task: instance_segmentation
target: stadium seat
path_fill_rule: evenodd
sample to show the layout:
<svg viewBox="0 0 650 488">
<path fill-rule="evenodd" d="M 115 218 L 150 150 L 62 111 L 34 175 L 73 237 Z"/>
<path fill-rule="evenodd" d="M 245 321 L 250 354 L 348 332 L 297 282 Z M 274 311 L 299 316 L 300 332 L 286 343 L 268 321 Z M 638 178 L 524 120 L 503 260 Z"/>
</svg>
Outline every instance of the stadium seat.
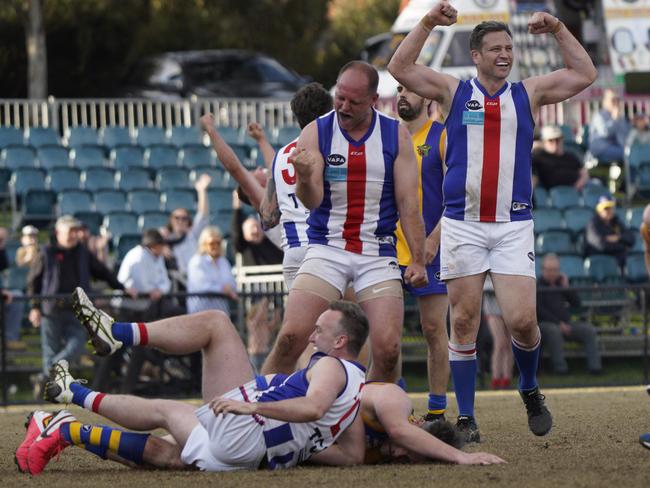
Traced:
<svg viewBox="0 0 650 488">
<path fill-rule="evenodd" d="M 149 211 L 141 214 L 138 219 L 138 227 L 141 232 L 148 229 L 162 227 L 168 224 L 169 218 L 169 214 L 165 212 L 159 211 Z"/>
<path fill-rule="evenodd" d="M 135 129 L 135 142 L 144 147 L 161 144 L 167 144 L 167 139 L 164 128 L 152 126 L 142 126 Z"/>
<path fill-rule="evenodd" d="M 136 189 L 129 192 L 128 197 L 130 209 L 133 213 L 142 214 L 151 211 L 159 211 L 161 204 L 160 194 L 157 190 L 141 189 Z"/>
<path fill-rule="evenodd" d="M 196 144 L 183 146 L 179 153 L 179 161 L 182 166 L 191 169 L 199 167 L 214 167 L 216 164 L 216 156 L 211 148 Z"/>
<path fill-rule="evenodd" d="M 82 173 L 81 179 L 83 186 L 83 188 L 92 192 L 103 189 L 115 189 L 115 172 L 112 168 L 102 167 L 88 167 Z"/>
<path fill-rule="evenodd" d="M 547 207 L 549 203 L 549 199 L 548 190 L 538 185 L 534 188 L 533 195 L 533 202 L 535 208 Z"/>
<path fill-rule="evenodd" d="M 121 262 L 129 251 L 140 244 L 142 240 L 142 235 L 138 233 L 128 233 L 120 235 L 117 239 L 116 246 L 116 260 L 118 263 Z"/>
<path fill-rule="evenodd" d="M 180 148 L 186 145 L 203 145 L 203 131 L 198 127 L 194 126 L 190 127 L 180 126 L 174 126 L 170 129 L 169 142 Z"/>
<path fill-rule="evenodd" d="M 572 284 L 574 280 L 584 278 L 586 277 L 584 266 L 583 258 L 579 256 L 573 255 L 559 255 L 560 266 L 561 272 L 565 274 Z"/>
<path fill-rule="evenodd" d="M 544 254 L 548 253 L 563 254 L 570 254 L 575 253 L 575 247 L 571 239 L 571 235 L 568 231 L 556 230 L 551 230 L 539 233 L 536 239 L 536 243 L 535 250 L 536 254 Z"/>
<path fill-rule="evenodd" d="M 158 170 L 155 182 L 156 186 L 161 192 L 172 189 L 188 189 L 193 187 L 190 181 L 188 169 L 177 167 L 163 167 Z"/>
<path fill-rule="evenodd" d="M 564 149 L 565 153 L 569 153 L 574 155 L 579 161 L 583 161 L 585 156 L 585 152 L 581 145 L 576 142 L 564 142 Z"/>
<path fill-rule="evenodd" d="M 566 229 L 571 231 L 574 235 L 574 236 L 584 231 L 588 223 L 594 215 L 594 210 L 586 207 L 569 207 L 564 210 L 563 214 Z"/>
<path fill-rule="evenodd" d="M 44 146 L 37 149 L 37 157 L 40 167 L 48 169 L 53 168 L 70 167 L 70 157 L 69 152 L 65 147 L 59 146 Z"/>
<path fill-rule="evenodd" d="M 225 172 L 222 168 L 216 167 L 207 167 L 203 166 L 196 168 L 190 172 L 190 181 L 194 182 L 203 174 L 207 174 L 212 178 L 211 185 L 212 188 L 216 188 L 224 186 Z"/>
<path fill-rule="evenodd" d="M 42 189 L 30 189 L 24 195 L 22 201 L 22 225 L 30 223 L 47 223 L 55 218 L 55 213 L 57 197 L 54 191 Z"/>
<path fill-rule="evenodd" d="M 99 133 L 101 144 L 109 148 L 113 148 L 120 145 L 129 145 L 133 144 L 133 140 L 129 128 L 117 126 L 107 126 L 100 129 Z"/>
<path fill-rule="evenodd" d="M 92 210 L 93 202 L 92 192 L 84 190 L 75 190 L 71 190 L 58 194 L 58 215 L 73 215 L 79 212 Z"/>
<path fill-rule="evenodd" d="M 130 168 L 119 170 L 116 175 L 117 188 L 124 191 L 131 191 L 135 189 L 148 189 L 152 187 L 152 182 L 150 173 L 146 168 L 130 167 Z"/>
<path fill-rule="evenodd" d="M 55 129 L 50 127 L 31 127 L 26 130 L 27 136 L 27 143 L 35 147 L 40 147 L 46 145 L 60 145 L 61 143 L 59 135 Z"/>
<path fill-rule="evenodd" d="M 0 167 L 0 200 L 8 197 L 10 193 L 9 188 L 9 183 L 11 179 L 12 173 L 10 169 Z"/>
<path fill-rule="evenodd" d="M 626 167 L 630 172 L 630 181 L 636 181 L 638 171 L 641 165 L 645 163 L 650 163 L 650 144 L 635 143 L 626 149 L 624 160 Z"/>
<path fill-rule="evenodd" d="M 176 147 L 171 145 L 153 145 L 145 150 L 145 163 L 147 167 L 154 169 L 173 166 L 178 166 L 178 151 Z"/>
<path fill-rule="evenodd" d="M 646 270 L 644 253 L 629 253 L 626 259 L 626 270 L 625 277 L 628 282 L 633 283 L 643 283 L 648 282 L 648 275 Z"/>
<path fill-rule="evenodd" d="M 221 188 L 216 188 L 210 187 L 207 192 L 210 213 L 222 211 L 226 210 L 232 212 L 232 195 L 230 190 Z"/>
<path fill-rule="evenodd" d="M 53 168 L 49 170 L 46 179 L 47 188 L 57 193 L 69 190 L 76 190 L 81 187 L 80 170 L 76 168 L 64 167 L 57 168 Z"/>
<path fill-rule="evenodd" d="M 127 195 L 124 191 L 110 189 L 112 190 L 99 190 L 94 193 L 94 202 L 96 210 L 104 214 L 117 211 L 127 211 Z"/>
<path fill-rule="evenodd" d="M 36 152 L 34 148 L 27 146 L 11 146 L 4 149 L 0 152 L 0 161 L 3 166 L 12 170 L 19 168 L 30 167 L 37 167 L 37 161 Z"/>
<path fill-rule="evenodd" d="M 296 126 L 289 126 L 285 127 L 278 128 L 278 132 L 273 142 L 273 144 L 280 146 L 284 146 L 290 143 L 300 135 L 301 129 Z"/>
<path fill-rule="evenodd" d="M 161 202 L 164 211 L 170 212 L 177 208 L 184 208 L 191 212 L 196 210 L 197 199 L 195 190 L 190 190 L 176 189 L 174 190 L 169 190 L 161 194 Z"/>
<path fill-rule="evenodd" d="M 110 152 L 110 159 L 114 168 L 119 169 L 134 167 L 144 167 L 144 151 L 142 147 L 133 145 L 128 146 L 122 145 L 113 148 Z"/>
<path fill-rule="evenodd" d="M 7 256 L 8 263 L 15 263 L 16 253 L 17 253 L 17 249 L 21 247 L 21 243 L 19 239 L 12 238 L 8 238 L 5 245 L 5 251 Z"/>
<path fill-rule="evenodd" d="M 88 210 L 83 211 L 78 211 L 73 214 L 75 218 L 79 219 L 80 221 L 84 223 L 92 235 L 99 235 L 102 224 L 104 217 L 100 212 Z"/>
<path fill-rule="evenodd" d="M 610 255 L 600 254 L 596 254 L 585 258 L 584 267 L 586 275 L 596 283 L 615 282 L 619 281 L 621 277 L 621 271 L 618 265 L 616 258 Z"/>
<path fill-rule="evenodd" d="M 251 152 L 249 148 L 245 145 L 241 144 L 232 144 L 231 147 L 237 157 L 242 164 L 248 168 L 255 167 L 255 162 L 251 160 Z"/>
<path fill-rule="evenodd" d="M 557 186 L 550 189 L 549 193 L 551 206 L 558 209 L 563 209 L 574 206 L 581 206 L 582 203 L 580 195 L 574 187 L 568 186 Z"/>
<path fill-rule="evenodd" d="M 70 151 L 70 155 L 73 165 L 74 166 L 83 169 L 90 167 L 103 166 L 106 164 L 106 158 L 104 150 L 101 146 L 85 145 L 83 146 L 75 147 Z"/>
<path fill-rule="evenodd" d="M 650 163 L 643 163 L 639 166 L 636 177 L 636 182 L 637 192 L 641 197 L 646 198 L 650 198 Z"/>
<path fill-rule="evenodd" d="M 19 168 L 12 172 L 12 176 L 10 182 L 10 186 L 15 194 L 20 196 L 25 194 L 28 190 L 35 189 L 43 190 L 46 188 L 45 179 L 45 173 L 42 169 L 36 168 Z"/>
<path fill-rule="evenodd" d="M 643 220 L 643 215 L 644 207 L 633 207 L 627 209 L 625 213 L 625 224 L 629 227 L 634 230 L 638 230 L 640 227 Z"/>
<path fill-rule="evenodd" d="M 68 147 L 75 147 L 83 145 L 99 145 L 100 140 L 98 131 L 95 128 L 86 126 L 77 126 L 73 127 L 69 127 L 66 131 L 66 139 Z"/>
<path fill-rule="evenodd" d="M 18 128 L 11 126 L 0 126 L 0 149 L 1 149 L 10 145 L 23 145 L 25 142 L 24 135 L 23 131 Z"/>
<path fill-rule="evenodd" d="M 611 196 L 609 190 L 602 185 L 598 184 L 586 184 L 582 191 L 583 206 L 594 210 L 597 203 L 601 196 Z"/>
<path fill-rule="evenodd" d="M 226 126 L 217 127 L 218 132 L 226 143 L 232 146 L 234 144 L 242 144 L 244 139 L 243 136 L 243 132 L 239 129 L 234 127 Z"/>
<path fill-rule="evenodd" d="M 635 236 L 635 240 L 632 249 L 628 252 L 644 252 L 644 247 L 643 240 L 637 232 L 634 232 Z"/>
<path fill-rule="evenodd" d="M 232 216 L 232 210 L 219 210 L 217 211 L 211 211 L 209 218 L 210 224 L 218 227 L 221 231 L 224 236 L 229 236 L 230 232 Z"/>
<path fill-rule="evenodd" d="M 533 211 L 534 228 L 536 233 L 544 232 L 555 229 L 564 229 L 564 224 L 561 210 L 553 208 L 541 208 Z"/>
<path fill-rule="evenodd" d="M 561 124 L 560 127 L 565 144 L 568 142 L 575 142 L 575 137 L 573 129 L 570 125 L 565 124 Z"/>
<path fill-rule="evenodd" d="M 137 233 L 138 229 L 137 222 L 138 218 L 137 215 L 131 212 L 121 211 L 113 212 L 104 215 L 103 224 L 102 224 L 111 235 L 112 237 L 113 246 L 116 246 L 120 237 L 125 234 L 132 234 Z"/>
<path fill-rule="evenodd" d="M 3 278 L 4 288 L 11 290 L 15 290 L 26 291 L 27 285 L 27 279 L 30 268 L 27 266 L 12 266 L 3 271 Z"/>
</svg>

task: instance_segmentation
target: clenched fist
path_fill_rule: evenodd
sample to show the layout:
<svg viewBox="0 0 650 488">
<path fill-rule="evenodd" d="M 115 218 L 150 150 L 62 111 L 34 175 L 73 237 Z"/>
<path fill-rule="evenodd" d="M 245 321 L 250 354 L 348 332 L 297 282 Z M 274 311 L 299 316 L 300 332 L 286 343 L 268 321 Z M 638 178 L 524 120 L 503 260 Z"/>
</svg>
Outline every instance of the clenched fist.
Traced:
<svg viewBox="0 0 650 488">
<path fill-rule="evenodd" d="M 457 22 L 457 10 L 449 3 L 445 0 L 443 0 L 432 8 L 425 16 L 425 24 L 429 29 L 435 26 L 450 26 Z"/>
<path fill-rule="evenodd" d="M 535 12 L 529 20 L 528 25 L 529 34 L 540 34 L 552 32 L 556 33 L 555 29 L 559 26 L 560 20 L 548 13 L 544 12 Z"/>
<path fill-rule="evenodd" d="M 213 114 L 211 113 L 207 113 L 200 117 L 200 125 L 203 131 L 209 132 L 209 130 L 214 128 L 215 124 L 215 118 Z"/>
</svg>

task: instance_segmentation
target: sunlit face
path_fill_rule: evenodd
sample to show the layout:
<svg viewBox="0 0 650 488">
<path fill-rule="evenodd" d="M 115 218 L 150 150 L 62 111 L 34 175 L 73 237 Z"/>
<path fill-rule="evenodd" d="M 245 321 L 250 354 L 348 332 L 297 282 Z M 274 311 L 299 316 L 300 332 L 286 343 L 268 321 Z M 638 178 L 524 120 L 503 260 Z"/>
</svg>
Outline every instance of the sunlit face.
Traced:
<svg viewBox="0 0 650 488">
<path fill-rule="evenodd" d="M 474 63 L 477 67 L 478 73 L 488 77 L 505 80 L 509 76 L 514 59 L 512 38 L 504 31 L 488 32 L 483 38 L 480 50 L 472 50 L 471 53 Z"/>
<path fill-rule="evenodd" d="M 258 243 L 262 242 L 264 238 L 264 234 L 261 225 L 257 219 L 250 217 L 245 220 L 242 225 L 242 233 L 244 238 L 247 242 Z"/>
<path fill-rule="evenodd" d="M 315 351 L 329 354 L 340 342 L 345 335 L 344 335 L 340 325 L 342 315 L 340 311 L 331 310 L 327 310 L 321 314 L 317 320 L 315 328 L 309 338 L 309 342 L 313 344 Z"/>
<path fill-rule="evenodd" d="M 545 151 L 552 154 L 561 155 L 564 153 L 563 138 L 558 136 L 558 138 L 543 140 L 543 147 Z"/>
<path fill-rule="evenodd" d="M 422 111 L 426 109 L 426 99 L 410 91 L 403 86 L 399 85 L 397 89 L 398 93 L 397 104 L 398 113 L 400 118 L 405 121 L 409 121 L 414 120 L 421 115 Z"/>
<path fill-rule="evenodd" d="M 190 225 L 190 216 L 188 212 L 184 209 L 175 209 L 172 213 L 170 219 L 172 230 L 175 234 L 179 235 L 183 235 L 187 233 L 189 229 Z"/>
<path fill-rule="evenodd" d="M 351 68 L 344 72 L 339 78 L 335 87 L 334 108 L 336 112 L 339 125 L 345 130 L 349 132 L 362 127 L 365 122 L 367 122 L 372 115 L 372 108 L 379 95 L 369 93 L 368 80 L 365 74 L 360 70 Z"/>
<path fill-rule="evenodd" d="M 205 241 L 205 246 L 207 253 L 211 258 L 215 259 L 221 256 L 222 238 L 219 236 L 214 235 L 210 235 Z"/>
<path fill-rule="evenodd" d="M 79 228 L 73 227 L 66 225 L 59 225 L 55 230 L 56 238 L 58 246 L 64 249 L 69 249 L 74 247 L 78 244 L 79 240 Z"/>
<path fill-rule="evenodd" d="M 560 263 L 558 259 L 553 257 L 548 257 L 543 260 L 542 269 L 542 274 L 545 281 L 549 283 L 555 283 L 560 275 L 561 271 L 560 267 Z"/>
</svg>

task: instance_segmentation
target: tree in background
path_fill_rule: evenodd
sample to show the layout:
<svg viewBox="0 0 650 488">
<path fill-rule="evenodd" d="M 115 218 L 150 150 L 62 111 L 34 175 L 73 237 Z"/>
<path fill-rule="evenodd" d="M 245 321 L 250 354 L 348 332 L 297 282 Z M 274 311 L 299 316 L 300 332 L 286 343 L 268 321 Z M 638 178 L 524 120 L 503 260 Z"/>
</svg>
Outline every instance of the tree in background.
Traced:
<svg viewBox="0 0 650 488">
<path fill-rule="evenodd" d="M 135 62 L 146 56 L 172 50 L 239 48 L 262 52 L 278 59 L 301 74 L 310 76 L 328 86 L 334 83 L 338 69 L 344 62 L 357 58 L 366 38 L 389 29 L 397 14 L 398 0 L 130 0 L 13 0 L 0 3 L 0 84 L 0 97 L 25 97 L 27 93 L 27 57 L 24 43 L 16 41 L 25 38 L 25 24 L 30 2 L 41 2 L 48 55 L 45 59 L 45 44 L 41 44 L 42 61 L 37 63 L 46 82 L 43 92 L 59 97 L 97 97 L 118 95 Z"/>
</svg>

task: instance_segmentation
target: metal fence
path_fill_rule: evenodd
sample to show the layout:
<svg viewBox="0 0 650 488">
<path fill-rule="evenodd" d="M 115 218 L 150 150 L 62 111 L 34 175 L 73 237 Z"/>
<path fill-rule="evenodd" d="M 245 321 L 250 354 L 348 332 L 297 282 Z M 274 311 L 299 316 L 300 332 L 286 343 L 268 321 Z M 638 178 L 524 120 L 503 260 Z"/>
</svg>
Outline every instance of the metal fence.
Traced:
<svg viewBox="0 0 650 488">
<path fill-rule="evenodd" d="M 88 126 L 98 128 L 106 126 L 122 126 L 132 128 L 142 126 L 156 126 L 166 128 L 177 126 L 195 126 L 203 113 L 214 112 L 218 126 L 245 127 L 249 122 L 257 121 L 270 130 L 286 126 L 295 126 L 296 122 L 290 109 L 288 101 L 272 99 L 202 98 L 193 97 L 189 99 L 175 100 L 128 99 L 62 99 L 50 97 L 45 100 L 15 99 L 0 99 L 0 125 L 23 128 L 36 127 L 53 127 L 64 135 L 69 127 Z M 577 98 L 558 104 L 541 107 L 539 123 L 565 124 L 578 128 L 588 123 L 601 104 L 600 99 L 583 99 Z M 650 113 L 650 97 L 634 96 L 621 101 L 622 108 L 628 116 L 638 112 Z M 389 113 L 395 113 L 395 98 L 378 100 L 377 107 Z"/>
</svg>

